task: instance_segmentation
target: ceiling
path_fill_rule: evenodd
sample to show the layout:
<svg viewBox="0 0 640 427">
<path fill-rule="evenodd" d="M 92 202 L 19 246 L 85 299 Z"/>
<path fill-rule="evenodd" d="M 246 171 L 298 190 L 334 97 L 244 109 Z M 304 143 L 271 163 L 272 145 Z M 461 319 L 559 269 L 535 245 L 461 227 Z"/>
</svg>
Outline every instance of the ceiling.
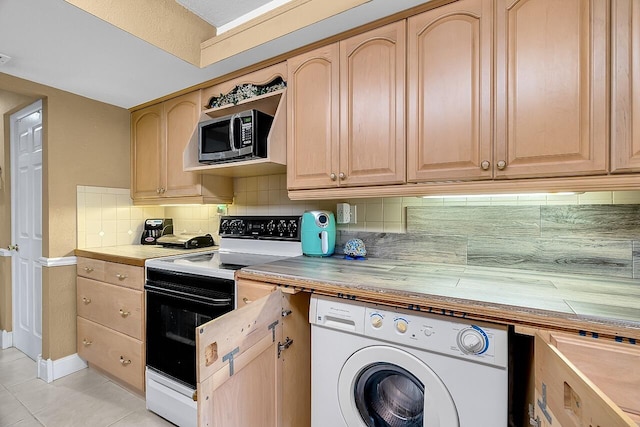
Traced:
<svg viewBox="0 0 640 427">
<path fill-rule="evenodd" d="M 201 68 L 175 56 L 63 0 L 0 0 L 0 54 L 11 57 L 7 63 L 0 63 L 0 73 L 4 73 L 125 108 L 131 108 L 212 79 L 394 13 L 416 6 L 431 0 L 373 0 L 349 10 Z M 263 0 L 175 0 L 216 27 L 219 33 L 232 27 L 247 14 L 271 2 Z M 281 5 L 288 0 L 276 0 L 273 5 Z"/>
</svg>

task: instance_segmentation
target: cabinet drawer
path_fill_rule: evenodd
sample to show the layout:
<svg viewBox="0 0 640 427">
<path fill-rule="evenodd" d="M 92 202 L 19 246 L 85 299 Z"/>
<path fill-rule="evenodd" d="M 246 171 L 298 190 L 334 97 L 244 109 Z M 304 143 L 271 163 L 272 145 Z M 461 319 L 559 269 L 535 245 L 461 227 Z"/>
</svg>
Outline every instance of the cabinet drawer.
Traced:
<svg viewBox="0 0 640 427">
<path fill-rule="evenodd" d="M 87 361 L 140 391 L 144 391 L 144 348 L 142 342 L 85 319 L 77 316 L 77 344 L 78 354 Z"/>
<path fill-rule="evenodd" d="M 96 280 L 103 281 L 105 276 L 105 261 L 97 260 L 86 258 L 77 258 L 77 275 L 80 276 L 90 278 Z"/>
<path fill-rule="evenodd" d="M 99 282 L 80 277 L 77 280 L 77 314 L 82 317 L 141 340 L 144 328 L 143 292 Z"/>
<path fill-rule="evenodd" d="M 544 425 L 559 425 L 565 427 L 594 425 L 592 426 L 623 427 L 637 426 L 630 415 L 625 413 L 619 405 L 626 405 L 625 410 L 632 411 L 639 406 L 633 397 L 638 395 L 637 375 L 633 381 L 633 372 L 638 365 L 637 355 L 630 358 L 626 351 L 622 350 L 622 358 L 617 351 L 593 343 L 589 345 L 574 338 L 567 340 L 559 336 L 535 334 L 535 373 L 536 413 Z M 595 382 L 562 352 L 566 351 L 573 357 L 580 353 L 579 359 L 587 360 L 592 359 L 588 362 L 577 362 L 597 376 Z M 613 382 L 629 395 L 617 397 L 620 401 L 614 401 L 600 386 L 610 391 L 615 388 L 608 386 Z M 620 370 L 620 376 L 616 375 L 616 370 Z M 630 385 L 625 385 L 628 378 Z M 626 365 L 630 361 L 635 364 Z"/>
<path fill-rule="evenodd" d="M 126 287 L 139 290 L 143 290 L 144 284 L 144 268 L 116 263 L 107 262 L 105 266 L 105 274 L 104 281 L 112 284 Z"/>
<path fill-rule="evenodd" d="M 272 292 L 276 289 L 276 285 L 272 285 L 264 283 L 245 280 L 240 280 L 237 285 L 237 309 L 251 303 Z"/>
</svg>

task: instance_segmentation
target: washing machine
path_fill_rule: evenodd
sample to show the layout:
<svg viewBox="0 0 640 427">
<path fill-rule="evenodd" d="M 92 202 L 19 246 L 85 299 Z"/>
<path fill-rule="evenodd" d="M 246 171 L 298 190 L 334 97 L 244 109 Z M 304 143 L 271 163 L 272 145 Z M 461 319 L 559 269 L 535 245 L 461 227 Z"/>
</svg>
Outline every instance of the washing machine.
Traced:
<svg viewBox="0 0 640 427">
<path fill-rule="evenodd" d="M 506 427 L 508 423 L 508 330 L 504 326 L 471 321 L 441 314 L 435 315 L 342 299 L 314 295 L 311 299 L 309 318 L 311 324 L 312 392 L 311 427 Z"/>
</svg>

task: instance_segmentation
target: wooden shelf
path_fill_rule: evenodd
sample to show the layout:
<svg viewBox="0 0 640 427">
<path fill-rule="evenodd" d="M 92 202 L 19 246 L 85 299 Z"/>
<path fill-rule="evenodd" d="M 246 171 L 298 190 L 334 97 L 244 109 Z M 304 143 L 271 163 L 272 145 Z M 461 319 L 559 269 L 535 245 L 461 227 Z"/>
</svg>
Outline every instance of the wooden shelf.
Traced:
<svg viewBox="0 0 640 427">
<path fill-rule="evenodd" d="M 255 109 L 274 116 L 273 122 L 267 140 L 267 158 L 244 160 L 234 162 L 215 164 L 206 164 L 198 162 L 198 128 L 196 127 L 186 148 L 183 155 L 183 167 L 185 171 L 214 175 L 238 177 L 277 174 L 286 173 L 286 89 L 282 89 L 231 105 L 204 110 L 199 121 L 215 118 L 237 113 L 249 109 Z"/>
</svg>

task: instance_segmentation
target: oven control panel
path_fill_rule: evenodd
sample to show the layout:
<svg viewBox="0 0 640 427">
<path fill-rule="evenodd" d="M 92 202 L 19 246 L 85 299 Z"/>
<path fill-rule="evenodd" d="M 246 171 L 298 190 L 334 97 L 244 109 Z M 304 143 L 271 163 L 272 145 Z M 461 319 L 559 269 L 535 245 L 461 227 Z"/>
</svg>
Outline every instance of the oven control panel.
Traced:
<svg viewBox="0 0 640 427">
<path fill-rule="evenodd" d="M 301 216 L 223 216 L 220 221 L 219 234 L 222 238 L 246 238 L 296 241 L 300 241 L 300 228 Z"/>
</svg>

